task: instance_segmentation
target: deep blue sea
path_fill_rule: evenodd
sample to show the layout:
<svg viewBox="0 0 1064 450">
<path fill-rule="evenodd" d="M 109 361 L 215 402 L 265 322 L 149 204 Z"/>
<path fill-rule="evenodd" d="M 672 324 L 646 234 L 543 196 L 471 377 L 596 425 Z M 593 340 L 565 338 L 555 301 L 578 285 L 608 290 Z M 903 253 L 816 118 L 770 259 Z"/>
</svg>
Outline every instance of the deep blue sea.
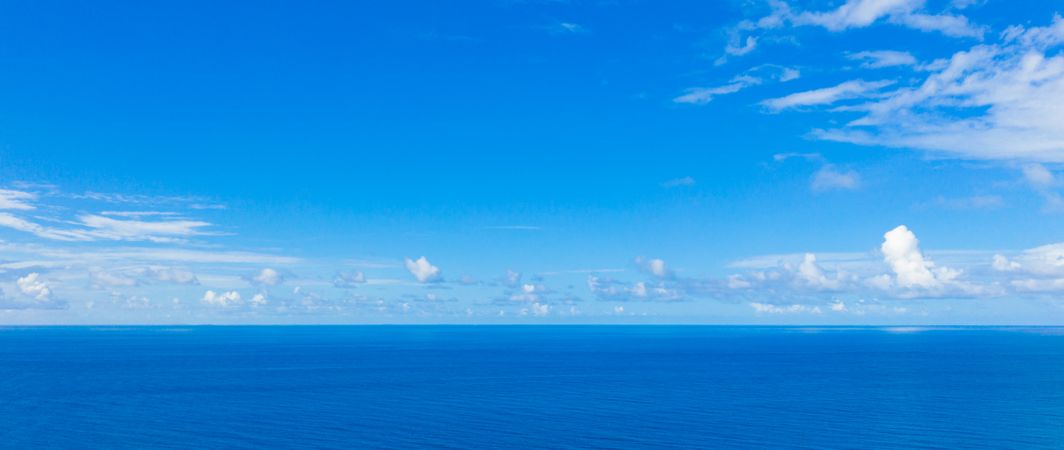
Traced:
<svg viewBox="0 0 1064 450">
<path fill-rule="evenodd" d="M 767 448 L 1064 448 L 1064 328 L 810 328 L 650 326 L 325 326 L 319 327 L 91 327 L 0 328 L 0 446 L 15 448 L 245 448 L 255 447 L 402 448 Z"/>
</svg>

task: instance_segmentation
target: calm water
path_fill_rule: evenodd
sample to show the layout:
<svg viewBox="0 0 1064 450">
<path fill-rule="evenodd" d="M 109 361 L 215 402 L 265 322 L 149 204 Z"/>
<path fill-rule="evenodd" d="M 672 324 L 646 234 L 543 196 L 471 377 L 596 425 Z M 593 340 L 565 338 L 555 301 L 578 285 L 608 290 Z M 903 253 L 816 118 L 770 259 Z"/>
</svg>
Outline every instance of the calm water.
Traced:
<svg viewBox="0 0 1064 450">
<path fill-rule="evenodd" d="M 727 327 L 488 327 L 385 327 L 0 328 L 0 446 L 17 448 L 62 447 L 509 447 L 714 447 L 912 448 L 917 447 L 1064 448 L 1064 329 L 818 329 Z"/>
</svg>

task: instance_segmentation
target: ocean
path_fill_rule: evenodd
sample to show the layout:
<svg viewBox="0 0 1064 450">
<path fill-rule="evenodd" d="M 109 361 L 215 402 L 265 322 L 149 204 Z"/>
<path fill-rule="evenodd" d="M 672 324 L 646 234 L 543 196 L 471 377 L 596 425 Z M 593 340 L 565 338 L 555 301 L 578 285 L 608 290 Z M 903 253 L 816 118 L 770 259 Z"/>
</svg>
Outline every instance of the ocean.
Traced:
<svg viewBox="0 0 1064 450">
<path fill-rule="evenodd" d="M 0 327 L 0 446 L 12 448 L 840 448 L 1064 448 L 1064 328 L 845 328 L 670 326 L 284 326 L 238 327 Z"/>
</svg>

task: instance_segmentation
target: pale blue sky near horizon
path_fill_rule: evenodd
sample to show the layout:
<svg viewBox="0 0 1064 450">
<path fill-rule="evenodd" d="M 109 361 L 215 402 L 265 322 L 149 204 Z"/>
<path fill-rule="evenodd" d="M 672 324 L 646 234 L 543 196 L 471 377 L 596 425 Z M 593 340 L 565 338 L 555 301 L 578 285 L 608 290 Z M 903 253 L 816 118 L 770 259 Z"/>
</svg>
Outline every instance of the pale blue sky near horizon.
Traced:
<svg viewBox="0 0 1064 450">
<path fill-rule="evenodd" d="M 1064 201 L 1059 170 L 1064 159 L 1064 2 L 864 0 L 695 2 L 489 0 L 454 2 L 188 2 L 150 5 L 132 2 L 7 2 L 0 10 L 0 324 L 163 323 L 549 323 L 1064 324 Z"/>
</svg>

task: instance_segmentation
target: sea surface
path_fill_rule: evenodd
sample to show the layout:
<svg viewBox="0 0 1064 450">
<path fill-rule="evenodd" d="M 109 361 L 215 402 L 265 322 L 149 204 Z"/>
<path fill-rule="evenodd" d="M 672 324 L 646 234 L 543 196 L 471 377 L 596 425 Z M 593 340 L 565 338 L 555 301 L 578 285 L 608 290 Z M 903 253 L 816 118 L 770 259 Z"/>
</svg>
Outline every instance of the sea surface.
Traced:
<svg viewBox="0 0 1064 450">
<path fill-rule="evenodd" d="M 647 326 L 413 326 L 279 327 L 78 327 L 0 328 L 0 448 L 33 448 L 777 448 L 1064 448 L 1064 328 L 839 328 Z"/>
</svg>

